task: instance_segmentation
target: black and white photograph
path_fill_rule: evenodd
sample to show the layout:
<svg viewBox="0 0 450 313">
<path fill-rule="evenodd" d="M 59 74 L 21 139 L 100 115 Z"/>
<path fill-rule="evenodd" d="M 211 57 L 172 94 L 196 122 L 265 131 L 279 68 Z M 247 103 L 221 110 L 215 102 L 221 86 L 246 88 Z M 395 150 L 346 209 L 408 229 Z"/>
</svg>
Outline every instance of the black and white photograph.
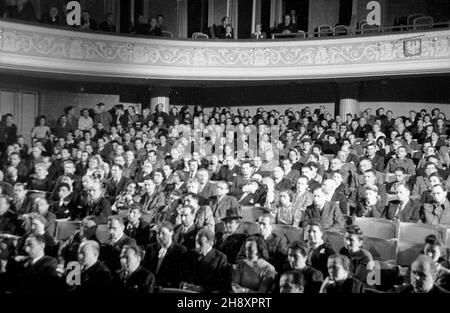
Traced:
<svg viewBox="0 0 450 313">
<path fill-rule="evenodd" d="M 265 312 L 292 301 L 291 306 L 309 295 L 284 298 L 280 293 L 327 294 L 450 294 L 450 0 L 53 0 L 0 0 L 0 296 L 90 296 L 159 298 L 169 310 L 184 311 L 236 310 Z"/>
</svg>

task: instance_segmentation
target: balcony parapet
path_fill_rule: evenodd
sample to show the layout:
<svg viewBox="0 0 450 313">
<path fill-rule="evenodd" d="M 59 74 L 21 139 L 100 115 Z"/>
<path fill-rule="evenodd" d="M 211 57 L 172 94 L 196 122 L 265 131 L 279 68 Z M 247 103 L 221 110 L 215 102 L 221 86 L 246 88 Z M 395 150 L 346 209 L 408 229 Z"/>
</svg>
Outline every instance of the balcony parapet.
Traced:
<svg viewBox="0 0 450 313">
<path fill-rule="evenodd" d="M 312 79 L 444 73 L 450 72 L 450 29 L 363 36 L 309 39 L 305 40 L 275 40 L 253 41 L 242 40 L 232 41 L 206 41 L 133 37 L 120 35 L 84 32 L 11 22 L 2 20 L 0 24 L 0 68 L 13 70 L 113 77 L 171 80 L 257 80 Z"/>
</svg>

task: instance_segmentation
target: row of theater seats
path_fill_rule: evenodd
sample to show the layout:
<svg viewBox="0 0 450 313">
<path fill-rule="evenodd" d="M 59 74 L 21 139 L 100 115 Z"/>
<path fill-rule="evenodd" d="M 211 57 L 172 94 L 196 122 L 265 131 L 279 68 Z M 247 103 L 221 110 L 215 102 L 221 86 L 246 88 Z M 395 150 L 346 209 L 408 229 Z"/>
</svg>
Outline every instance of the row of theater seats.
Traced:
<svg viewBox="0 0 450 313">
<path fill-rule="evenodd" d="M 375 260 L 402 266 L 409 266 L 419 253 L 423 247 L 425 237 L 431 234 L 433 234 L 443 239 L 444 244 L 450 252 L 450 229 L 443 226 L 437 227 L 425 224 L 396 222 L 380 218 L 358 218 L 346 216 L 347 225 L 356 224 L 361 228 L 365 237 L 364 244 L 365 248 L 371 252 Z M 267 212 L 264 208 L 256 207 L 242 207 L 242 214 L 243 218 L 242 227 L 249 235 L 259 233 L 259 227 L 255 222 L 260 215 Z M 302 228 L 298 228 L 286 225 L 275 225 L 274 231 L 286 237 L 288 243 L 305 239 L 305 235 Z M 59 220 L 57 223 L 55 238 L 59 241 L 67 239 L 71 233 L 79 229 L 81 222 L 65 221 Z M 328 232 L 327 230 L 326 237 L 330 244 L 338 251 L 344 246 L 344 233 Z M 97 237 L 101 243 L 108 241 L 109 236 L 109 231 L 105 224 L 97 226 Z M 215 229 L 219 232 L 223 229 L 223 225 L 217 224 Z M 126 219 L 126 210 L 119 214 Z"/>
<path fill-rule="evenodd" d="M 365 20 L 359 23 L 355 34 L 363 34 L 378 33 L 386 31 L 422 30 L 431 29 L 436 26 L 443 26 L 441 25 L 434 25 L 434 21 L 433 17 L 422 14 L 412 14 L 405 18 L 406 22 L 402 22 L 401 19 L 395 19 L 401 21 L 392 27 L 384 27 L 381 25 L 369 25 Z M 296 33 L 292 34 L 288 34 L 272 33 L 272 39 L 286 37 L 304 38 L 313 37 L 321 37 L 336 36 L 349 35 L 351 31 L 347 25 L 338 25 L 334 26 L 330 25 L 321 25 L 312 33 L 308 33 L 304 31 L 300 30 Z M 209 39 L 210 35 L 200 32 L 196 32 L 191 37 L 195 39 Z M 450 26 L 450 20 L 447 24 Z M 212 27 L 210 27 L 210 33 L 211 31 Z M 439 23 L 444 25 L 445 23 Z"/>
</svg>

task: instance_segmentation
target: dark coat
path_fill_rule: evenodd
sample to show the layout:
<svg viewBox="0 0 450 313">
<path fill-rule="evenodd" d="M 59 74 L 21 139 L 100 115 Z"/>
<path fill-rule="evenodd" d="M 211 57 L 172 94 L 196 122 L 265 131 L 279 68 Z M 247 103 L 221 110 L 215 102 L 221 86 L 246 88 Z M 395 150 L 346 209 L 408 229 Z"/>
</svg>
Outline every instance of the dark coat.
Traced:
<svg viewBox="0 0 450 313">
<path fill-rule="evenodd" d="M 31 293 L 46 294 L 60 292 L 63 285 L 61 280 L 58 275 L 56 270 L 57 266 L 57 259 L 53 257 L 48 256 L 44 256 L 34 264 L 27 262 L 23 265 L 23 271 L 19 274 L 20 280 L 20 290 L 25 293 Z"/>
<path fill-rule="evenodd" d="M 182 228 L 183 228 L 181 224 L 177 226 L 174 230 L 173 238 L 173 242 L 177 244 L 182 245 L 187 248 L 187 250 L 195 249 L 195 241 L 197 233 L 199 229 L 197 227 L 194 222 L 194 224 L 188 229 L 188 231 L 184 233 L 182 233 Z"/>
<path fill-rule="evenodd" d="M 186 252 L 185 265 L 183 273 L 183 281 L 202 287 L 204 293 L 219 292 L 225 292 L 231 289 L 231 268 L 228 263 L 226 255 L 216 249 L 212 249 L 207 255 L 203 257 L 193 250 Z"/>
<path fill-rule="evenodd" d="M 109 240 L 106 244 L 101 247 L 101 251 L 100 256 L 101 258 L 112 272 L 115 272 L 121 268 L 120 259 L 120 255 L 122 250 L 124 246 L 131 245 L 136 245 L 136 241 L 132 238 L 129 237 L 124 234 L 116 243 L 111 240 Z"/>
<path fill-rule="evenodd" d="M 228 262 L 231 264 L 237 264 L 237 257 L 243 246 L 246 239 L 248 235 L 244 233 L 234 233 L 223 239 L 223 233 L 218 233 L 216 237 L 216 246 L 215 244 L 216 249 L 224 253 L 227 257 Z"/>
<path fill-rule="evenodd" d="M 234 196 L 225 195 L 218 203 L 218 196 L 211 197 L 209 202 L 209 206 L 210 206 L 213 213 L 213 215 L 217 222 L 226 215 L 226 211 L 230 209 L 237 209 L 240 215 L 240 207 L 237 200 Z"/>
<path fill-rule="evenodd" d="M 137 228 L 133 227 L 127 221 L 125 224 L 125 229 L 124 233 L 129 237 L 135 239 L 136 243 L 141 247 L 146 247 L 150 242 L 150 235 L 151 233 L 150 228 L 150 224 L 146 222 L 141 219 Z"/>
<path fill-rule="evenodd" d="M 84 207 L 85 214 L 83 217 L 90 215 L 92 215 L 96 216 L 96 223 L 99 224 L 106 224 L 108 218 L 111 214 L 111 206 L 110 201 L 102 197 L 95 202 L 94 203 L 86 204 L 85 209 Z"/>
<path fill-rule="evenodd" d="M 118 270 L 117 274 L 119 286 L 118 287 L 120 294 L 138 294 L 143 295 L 153 293 L 155 282 L 155 276 L 149 271 L 140 265 L 129 277 L 126 277 L 126 272 L 123 270 Z"/>
<path fill-rule="evenodd" d="M 86 270 L 81 271 L 81 284 L 75 287 L 74 291 L 79 294 L 85 295 L 102 294 L 107 294 L 112 293 L 113 289 L 113 279 L 110 270 L 102 263 L 98 261 L 92 266 Z"/>
<path fill-rule="evenodd" d="M 360 293 L 364 293 L 364 286 L 360 281 L 355 278 L 349 276 L 339 288 L 336 286 L 329 286 L 327 289 L 326 293 L 331 294 L 347 294 Z"/>
<path fill-rule="evenodd" d="M 418 222 L 420 218 L 420 211 L 421 205 L 419 201 L 409 200 L 406 204 L 400 215 L 400 222 Z M 389 203 L 389 205 L 384 212 L 382 216 L 390 220 L 393 220 L 398 207 L 400 206 L 400 201 L 393 201 Z"/>
<path fill-rule="evenodd" d="M 17 216 L 13 211 L 9 210 L 2 215 L 0 215 L 0 234 L 7 234 L 14 235 L 16 234 L 16 230 L 18 225 Z"/>
<path fill-rule="evenodd" d="M 323 275 L 323 277 L 327 277 L 328 275 L 328 269 L 327 267 L 328 257 L 336 253 L 331 246 L 327 243 L 324 243 L 315 249 L 313 249 L 310 257 L 308 261 L 308 265 L 320 271 Z"/>
<path fill-rule="evenodd" d="M 321 223 L 324 230 L 327 230 L 339 232 L 343 229 L 344 225 L 344 218 L 338 204 L 337 206 L 334 203 L 326 202 L 321 212 L 314 204 L 307 207 L 303 215 L 302 222 L 303 227 L 306 227 L 309 221 L 314 220 L 319 220 Z"/>
<path fill-rule="evenodd" d="M 159 261 L 158 257 L 161 246 L 159 243 L 155 243 L 148 246 L 146 250 L 143 266 L 153 273 L 155 273 L 156 279 L 156 286 L 168 288 L 178 288 L 180 283 L 182 280 L 182 268 L 184 264 L 186 249 L 184 246 L 172 243 L 167 252 L 157 272 L 158 261 Z"/>
<path fill-rule="evenodd" d="M 114 183 L 113 178 L 109 179 L 106 185 L 106 195 L 110 201 L 110 202 L 114 202 L 117 196 L 122 192 L 126 190 L 126 187 L 129 181 L 129 179 L 123 176 L 122 176 L 118 183 Z"/>
</svg>

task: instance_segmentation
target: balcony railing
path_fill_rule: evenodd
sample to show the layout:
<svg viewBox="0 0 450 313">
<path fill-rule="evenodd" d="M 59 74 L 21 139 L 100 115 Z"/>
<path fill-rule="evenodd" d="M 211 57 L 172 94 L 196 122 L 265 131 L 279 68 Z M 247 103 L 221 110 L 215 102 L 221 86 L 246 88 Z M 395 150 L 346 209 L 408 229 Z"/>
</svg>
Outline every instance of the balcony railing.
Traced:
<svg viewBox="0 0 450 313">
<path fill-rule="evenodd" d="M 174 39 L 167 37 L 142 37 L 121 35 L 110 33 L 75 31 L 65 28 L 55 28 L 0 20 L 0 69 L 10 70 L 111 77 L 174 80 L 278 80 L 336 78 L 396 75 L 408 75 L 450 72 L 450 29 L 446 28 L 404 32 L 385 32 L 372 36 L 363 35 L 324 37 L 311 37 L 307 40 L 210 40 Z"/>
</svg>

